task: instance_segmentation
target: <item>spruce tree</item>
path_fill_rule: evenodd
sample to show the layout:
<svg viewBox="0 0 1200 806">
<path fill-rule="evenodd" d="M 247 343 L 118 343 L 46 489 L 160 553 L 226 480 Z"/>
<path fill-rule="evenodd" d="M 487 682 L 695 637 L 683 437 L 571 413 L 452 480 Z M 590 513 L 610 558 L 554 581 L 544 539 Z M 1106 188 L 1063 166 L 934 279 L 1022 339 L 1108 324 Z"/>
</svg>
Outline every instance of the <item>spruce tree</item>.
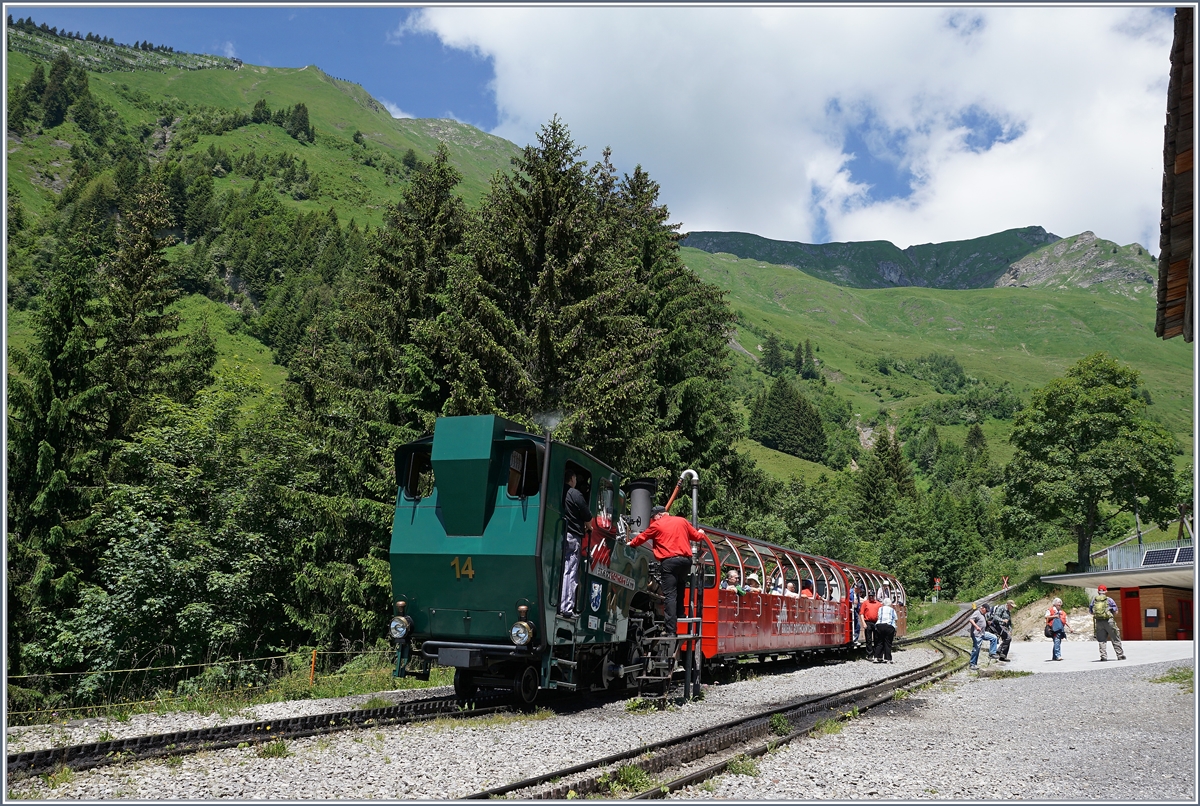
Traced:
<svg viewBox="0 0 1200 806">
<path fill-rule="evenodd" d="M 25 644 L 36 640 L 41 629 L 50 630 L 61 609 L 72 604 L 78 584 L 93 572 L 98 551 L 89 543 L 88 531 L 93 521 L 92 508 L 101 479 L 99 449 L 103 435 L 104 384 L 93 369 L 105 316 L 94 295 L 99 244 L 92 232 L 85 230 L 71 233 L 59 247 L 49 269 L 43 303 L 34 312 L 34 341 L 29 349 L 11 348 L 15 372 L 10 375 L 8 422 L 8 496 L 7 519 L 8 581 L 7 599 L 9 672 L 27 669 Z"/>
<path fill-rule="evenodd" d="M 827 445 L 823 422 L 818 410 L 804 395 L 797 392 L 796 397 L 796 408 L 799 427 L 799 443 L 797 456 L 813 462 L 821 462 L 825 457 Z"/>
<path fill-rule="evenodd" d="M 773 376 L 778 375 L 784 369 L 784 362 L 782 348 L 779 339 L 774 333 L 770 333 L 766 338 L 763 345 L 762 356 L 762 362 L 764 371 Z"/>
<path fill-rule="evenodd" d="M 798 341 L 792 356 L 791 365 L 799 377 L 805 378 L 807 365 L 805 360 L 804 345 L 802 341 Z"/>
<path fill-rule="evenodd" d="M 99 374 L 108 387 L 106 437 L 110 440 L 124 439 L 137 430 L 146 418 L 151 395 L 162 394 L 178 399 L 188 399 L 205 381 L 215 355 L 203 338 L 193 341 L 183 350 L 185 338 L 178 333 L 180 314 L 168 308 L 178 296 L 174 267 L 164 257 L 165 244 L 154 233 L 166 228 L 168 203 L 162 187 L 151 183 L 136 194 L 134 205 L 118 229 L 116 251 L 100 264 L 105 307 L 104 348 L 97 362 Z M 191 384 L 179 382 L 181 374 L 191 379 Z"/>
<path fill-rule="evenodd" d="M 911 498 L 917 494 L 911 468 L 902 453 L 899 441 L 893 438 L 886 424 L 881 424 L 880 429 L 873 452 L 878 459 L 893 482 L 898 495 Z"/>
<path fill-rule="evenodd" d="M 70 57 L 63 51 L 53 62 L 46 82 L 46 86 L 42 96 L 43 118 L 43 126 L 48 129 L 56 127 L 62 123 L 72 99 L 69 95 L 67 81 L 70 75 L 72 66 Z"/>
<path fill-rule="evenodd" d="M 802 374 L 803 379 L 817 379 L 820 375 L 813 352 L 811 341 L 805 338 L 804 347 L 804 364 Z"/>
</svg>

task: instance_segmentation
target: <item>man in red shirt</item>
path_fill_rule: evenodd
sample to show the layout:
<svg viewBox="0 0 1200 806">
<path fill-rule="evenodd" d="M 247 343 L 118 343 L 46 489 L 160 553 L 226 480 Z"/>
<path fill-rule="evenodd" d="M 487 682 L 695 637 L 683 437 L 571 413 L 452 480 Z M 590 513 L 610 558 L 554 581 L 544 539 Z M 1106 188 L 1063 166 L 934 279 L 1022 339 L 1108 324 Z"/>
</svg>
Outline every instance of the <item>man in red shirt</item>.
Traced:
<svg viewBox="0 0 1200 806">
<path fill-rule="evenodd" d="M 668 634 L 676 634 L 678 614 L 683 610 L 684 597 L 692 562 L 691 542 L 701 542 L 705 535 L 704 530 L 698 530 L 685 518 L 668 514 L 664 506 L 654 506 L 650 525 L 638 535 L 629 540 L 628 545 L 633 547 L 653 538 L 655 559 L 660 563 L 662 572 L 662 591 L 665 598 L 665 620 Z"/>
<path fill-rule="evenodd" d="M 875 592 L 868 590 L 867 599 L 861 604 L 861 615 L 863 623 L 863 633 L 868 657 L 872 657 L 874 649 L 875 628 L 882 603 L 876 599 Z"/>
</svg>

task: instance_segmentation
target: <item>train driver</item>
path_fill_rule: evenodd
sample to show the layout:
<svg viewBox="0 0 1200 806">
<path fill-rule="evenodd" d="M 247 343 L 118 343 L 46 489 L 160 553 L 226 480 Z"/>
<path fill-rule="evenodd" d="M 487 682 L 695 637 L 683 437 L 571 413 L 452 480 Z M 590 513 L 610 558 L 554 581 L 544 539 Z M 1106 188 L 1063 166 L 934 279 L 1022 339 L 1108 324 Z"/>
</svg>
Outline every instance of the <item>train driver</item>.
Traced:
<svg viewBox="0 0 1200 806">
<path fill-rule="evenodd" d="M 578 588 L 583 533 L 592 518 L 586 499 L 577 488 L 577 473 L 568 467 L 565 476 L 565 483 L 569 486 L 564 499 L 563 514 L 565 524 L 564 547 L 564 564 L 560 602 L 560 610 L 564 617 L 571 618 L 576 617 L 576 596 Z"/>
</svg>

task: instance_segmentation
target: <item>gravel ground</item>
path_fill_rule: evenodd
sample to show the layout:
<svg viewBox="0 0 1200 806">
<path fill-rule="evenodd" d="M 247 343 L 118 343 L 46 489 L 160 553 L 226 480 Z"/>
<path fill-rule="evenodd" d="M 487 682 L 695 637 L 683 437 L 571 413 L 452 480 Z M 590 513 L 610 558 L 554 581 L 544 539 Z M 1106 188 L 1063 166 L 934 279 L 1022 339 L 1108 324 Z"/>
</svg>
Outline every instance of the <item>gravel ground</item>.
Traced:
<svg viewBox="0 0 1200 806">
<path fill-rule="evenodd" d="M 10 792 L 40 799 L 62 798 L 91 800 L 112 798 L 177 799 L 235 798 L 306 799 L 436 799 L 451 798 L 709 726 L 797 698 L 827 693 L 925 664 L 938 657 L 935 651 L 922 648 L 896 652 L 894 665 L 876 665 L 861 661 L 823 665 L 784 674 L 771 674 L 724 685 L 706 687 L 704 701 L 660 712 L 629 713 L 624 700 L 559 716 L 547 712 L 463 721 L 446 721 L 354 731 L 289 741 L 290 758 L 261 758 L 253 748 L 214 751 L 181 757 L 170 763 L 158 760 L 81 772 L 51 788 L 43 779 L 11 783 Z"/>
<path fill-rule="evenodd" d="M 960 672 L 941 685 L 875 709 L 846 724 L 841 732 L 794 742 L 757 761 L 757 776 L 727 774 L 675 794 L 675 798 L 732 800 L 819 799 L 1086 800 L 1126 802 L 1131 800 L 1196 801 L 1195 738 L 1195 697 L 1174 684 L 1149 682 L 1178 662 L 1074 673 L 986 679 Z M 1002 753 L 1004 773 L 997 776 L 991 753 Z M 1055 768 L 1047 771 L 1045 758 L 1053 753 Z"/>
<path fill-rule="evenodd" d="M 6 729 L 6 754 L 101 741 L 101 735 L 108 734 L 103 740 L 109 740 L 281 718 L 294 717 L 356 709 L 358 705 L 376 697 L 386 699 L 395 704 L 416 699 L 449 695 L 454 691 L 450 685 L 430 688 L 399 690 L 332 698 L 286 701 L 252 706 L 225 716 L 215 713 L 205 715 L 194 712 L 151 713 L 135 715 L 124 721 L 97 718 L 71 721 L 65 724 L 49 725 L 11 726 Z"/>
</svg>

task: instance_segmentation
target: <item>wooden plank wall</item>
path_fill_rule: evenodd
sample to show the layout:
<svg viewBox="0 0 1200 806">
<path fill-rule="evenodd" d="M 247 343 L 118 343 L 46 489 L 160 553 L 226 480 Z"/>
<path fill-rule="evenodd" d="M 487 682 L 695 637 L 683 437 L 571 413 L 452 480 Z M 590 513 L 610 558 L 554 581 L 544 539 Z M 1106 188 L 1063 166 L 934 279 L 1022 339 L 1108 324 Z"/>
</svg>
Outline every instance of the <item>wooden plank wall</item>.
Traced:
<svg viewBox="0 0 1200 806">
<path fill-rule="evenodd" d="M 1193 592 L 1188 590 L 1170 587 L 1141 587 L 1140 592 L 1140 600 L 1142 631 L 1142 640 L 1176 640 L 1176 629 L 1179 625 L 1179 601 L 1184 600 L 1192 600 Z M 1154 628 L 1145 627 L 1145 612 L 1146 608 L 1157 608 L 1159 613 L 1159 626 Z M 1138 599 L 1129 600 L 1122 601 L 1140 602 Z"/>
<path fill-rule="evenodd" d="M 1174 39 L 1172 49 L 1164 144 L 1164 166 L 1160 244 L 1158 294 L 1155 333 L 1164 340 L 1181 334 L 1188 343 L 1193 339 L 1192 301 L 1193 247 L 1193 141 L 1194 137 L 1193 88 L 1194 21 L 1193 8 L 1176 8 Z"/>
</svg>

